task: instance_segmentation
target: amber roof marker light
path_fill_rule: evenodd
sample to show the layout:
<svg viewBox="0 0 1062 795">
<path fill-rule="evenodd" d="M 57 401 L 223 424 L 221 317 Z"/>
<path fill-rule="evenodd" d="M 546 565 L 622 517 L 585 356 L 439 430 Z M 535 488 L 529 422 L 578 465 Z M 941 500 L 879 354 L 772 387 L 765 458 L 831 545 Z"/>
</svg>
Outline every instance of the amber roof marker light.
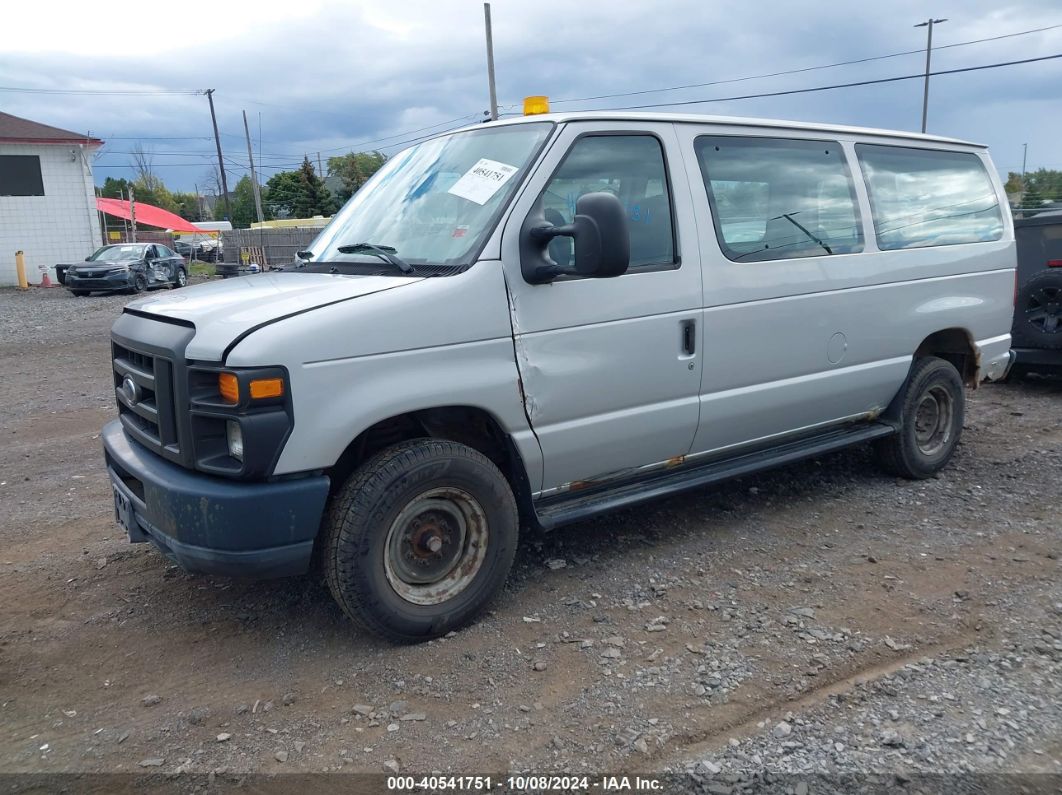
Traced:
<svg viewBox="0 0 1062 795">
<path fill-rule="evenodd" d="M 524 98 L 523 109 L 523 115 L 527 116 L 545 114 L 550 112 L 549 100 L 547 96 L 537 95 Z"/>
</svg>

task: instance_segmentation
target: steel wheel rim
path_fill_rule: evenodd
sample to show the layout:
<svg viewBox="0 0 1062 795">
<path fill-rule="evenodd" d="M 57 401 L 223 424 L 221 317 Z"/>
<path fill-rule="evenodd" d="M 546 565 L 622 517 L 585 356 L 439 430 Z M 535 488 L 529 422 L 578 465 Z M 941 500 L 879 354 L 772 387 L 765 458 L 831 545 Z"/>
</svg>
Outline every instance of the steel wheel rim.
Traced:
<svg viewBox="0 0 1062 795">
<path fill-rule="evenodd" d="M 467 589 L 481 569 L 486 558 L 488 531 L 486 515 L 477 501 L 467 492 L 459 488 L 445 487 L 425 491 L 408 502 L 392 523 L 388 531 L 383 550 L 385 575 L 394 592 L 406 602 L 423 606 L 436 605 L 454 598 Z"/>
<path fill-rule="evenodd" d="M 914 413 L 915 443 L 922 453 L 929 456 L 937 454 L 950 442 L 952 432 L 951 428 L 954 409 L 952 397 L 943 386 L 934 386 L 924 392 L 920 398 Z"/>
</svg>

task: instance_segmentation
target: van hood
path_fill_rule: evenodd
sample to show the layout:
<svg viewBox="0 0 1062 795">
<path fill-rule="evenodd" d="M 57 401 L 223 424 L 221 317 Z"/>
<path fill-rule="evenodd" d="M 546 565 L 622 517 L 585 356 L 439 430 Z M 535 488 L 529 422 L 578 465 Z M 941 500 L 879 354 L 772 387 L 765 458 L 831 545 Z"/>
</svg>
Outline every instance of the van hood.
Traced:
<svg viewBox="0 0 1062 795">
<path fill-rule="evenodd" d="M 329 274 L 298 272 L 279 272 L 237 277 L 198 285 L 177 291 L 160 292 L 128 304 L 126 308 L 139 314 L 192 323 L 197 332 L 185 351 L 188 359 L 221 361 L 226 351 L 236 339 L 259 327 L 319 307 L 415 283 L 422 279 L 393 276 Z"/>
</svg>

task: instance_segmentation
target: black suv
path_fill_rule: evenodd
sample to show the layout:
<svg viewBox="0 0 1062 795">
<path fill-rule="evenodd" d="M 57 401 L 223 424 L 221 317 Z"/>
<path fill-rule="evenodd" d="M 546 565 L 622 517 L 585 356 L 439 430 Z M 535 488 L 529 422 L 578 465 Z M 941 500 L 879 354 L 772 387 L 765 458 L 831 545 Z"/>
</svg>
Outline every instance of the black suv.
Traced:
<svg viewBox="0 0 1062 795">
<path fill-rule="evenodd" d="M 1014 220 L 1018 260 L 1015 312 L 1012 330 L 1012 347 L 1015 354 L 1011 375 L 1019 376 L 1029 371 L 1062 372 L 1062 213 L 1046 213 L 1034 217 Z"/>
</svg>

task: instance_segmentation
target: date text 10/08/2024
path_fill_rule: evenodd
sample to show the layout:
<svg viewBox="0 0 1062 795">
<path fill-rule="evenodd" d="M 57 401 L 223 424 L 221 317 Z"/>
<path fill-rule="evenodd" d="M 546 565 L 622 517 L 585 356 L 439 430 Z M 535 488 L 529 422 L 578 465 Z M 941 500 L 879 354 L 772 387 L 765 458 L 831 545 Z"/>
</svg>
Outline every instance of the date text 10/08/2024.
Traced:
<svg viewBox="0 0 1062 795">
<path fill-rule="evenodd" d="M 582 776 L 532 775 L 510 775 L 501 777 L 481 776 L 387 776 L 387 789 L 392 792 L 449 791 L 487 792 L 499 787 L 514 792 L 587 792 L 593 790 L 605 792 L 657 792 L 663 790 L 663 781 L 650 777 L 616 775 L 595 777 Z"/>
</svg>

